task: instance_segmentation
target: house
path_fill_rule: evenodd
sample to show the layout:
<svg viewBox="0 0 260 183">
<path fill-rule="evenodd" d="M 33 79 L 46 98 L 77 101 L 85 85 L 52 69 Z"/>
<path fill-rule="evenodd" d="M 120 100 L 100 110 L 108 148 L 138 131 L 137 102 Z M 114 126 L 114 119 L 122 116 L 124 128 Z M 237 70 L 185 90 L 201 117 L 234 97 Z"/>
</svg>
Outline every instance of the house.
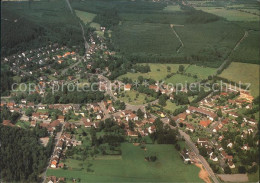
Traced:
<svg viewBox="0 0 260 183">
<path fill-rule="evenodd" d="M 250 148 L 248 145 L 249 144 L 245 144 L 241 149 L 246 151 L 251 149 Z"/>
<path fill-rule="evenodd" d="M 59 163 L 58 166 L 58 168 L 64 168 L 65 164 L 63 163 Z"/>
<path fill-rule="evenodd" d="M 103 115 L 101 114 L 97 114 L 96 118 L 97 120 L 101 120 L 103 117 Z"/>
<path fill-rule="evenodd" d="M 223 151 L 224 150 L 222 146 L 220 145 L 218 145 L 217 148 L 219 151 Z"/>
<path fill-rule="evenodd" d="M 64 116 L 60 115 L 59 114 L 58 119 L 62 124 L 64 122 L 65 118 Z"/>
<path fill-rule="evenodd" d="M 214 113 L 203 109 L 191 106 L 185 111 L 189 114 L 192 113 L 197 113 L 207 116 L 212 122 L 217 116 L 218 115 Z"/>
<path fill-rule="evenodd" d="M 191 160 L 188 154 L 188 151 L 187 153 L 184 149 L 180 154 L 182 157 L 184 161 L 184 163 L 189 163 Z"/>
<path fill-rule="evenodd" d="M 50 167 L 53 168 L 57 168 L 57 160 L 55 159 L 51 161 L 51 163 Z"/>
<path fill-rule="evenodd" d="M 94 125 L 95 128 L 99 128 L 99 122 L 95 122 Z"/>
<path fill-rule="evenodd" d="M 191 131 L 189 132 L 194 132 L 195 128 L 190 124 L 187 124 L 186 126 L 186 130 Z"/>
<path fill-rule="evenodd" d="M 85 122 L 84 124 L 85 128 L 90 128 L 92 125 L 92 123 L 90 122 Z"/>
<path fill-rule="evenodd" d="M 124 85 L 124 91 L 130 91 L 131 89 L 131 84 L 128 84 Z"/>
<path fill-rule="evenodd" d="M 228 143 L 227 147 L 232 148 L 233 144 L 231 141 L 230 143 Z"/>
<path fill-rule="evenodd" d="M 209 156 L 211 157 L 210 158 L 211 160 L 216 162 L 217 160 L 218 162 L 218 157 L 213 154 Z"/>
<path fill-rule="evenodd" d="M 135 131 L 132 131 L 128 130 L 127 133 L 127 135 L 133 137 L 137 137 L 138 135 L 139 134 Z"/>
<path fill-rule="evenodd" d="M 148 132 L 151 134 L 155 132 L 156 131 L 156 127 L 153 125 L 148 128 Z"/>
<path fill-rule="evenodd" d="M 205 128 L 209 126 L 211 122 L 211 120 L 202 120 L 201 122 L 200 120 L 200 125 L 204 127 Z"/>
<path fill-rule="evenodd" d="M 36 125 L 36 121 L 34 120 L 32 120 L 30 124 L 31 127 L 35 127 Z"/>
<path fill-rule="evenodd" d="M 228 161 L 228 165 L 231 169 L 235 168 L 235 166 L 233 162 L 232 161 Z"/>
<path fill-rule="evenodd" d="M 16 125 L 12 124 L 10 120 L 3 120 L 2 124 L 6 126 L 11 126 L 12 127 Z"/>
</svg>

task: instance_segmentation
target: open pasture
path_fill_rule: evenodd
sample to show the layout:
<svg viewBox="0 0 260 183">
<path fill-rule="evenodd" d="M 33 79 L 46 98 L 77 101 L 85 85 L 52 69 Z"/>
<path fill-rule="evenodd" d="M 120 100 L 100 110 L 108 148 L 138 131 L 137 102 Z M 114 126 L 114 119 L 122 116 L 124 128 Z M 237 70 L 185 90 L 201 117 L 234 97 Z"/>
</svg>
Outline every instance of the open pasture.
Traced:
<svg viewBox="0 0 260 183">
<path fill-rule="evenodd" d="M 124 22 L 120 25 L 112 32 L 112 38 L 116 46 L 121 49 L 121 51 L 128 54 L 130 53 L 149 54 L 149 53 L 156 54 L 165 54 L 172 55 L 172 54 L 176 55 L 176 51 L 179 45 L 180 45 L 179 41 L 172 31 L 169 24 L 164 24 L 144 23 L 146 24 L 138 23 L 128 22 Z"/>
<path fill-rule="evenodd" d="M 206 79 L 209 77 L 207 76 L 214 75 L 216 73 L 216 69 L 215 68 L 205 67 L 193 65 L 190 65 L 186 68 L 185 73 L 191 74 L 192 76 L 197 75 L 198 78 L 201 79 Z"/>
<path fill-rule="evenodd" d="M 149 63 L 148 65 L 150 66 L 151 72 L 145 73 L 132 73 L 128 72 L 128 73 L 123 75 L 117 78 L 119 79 L 119 80 L 125 77 L 132 79 L 133 81 L 137 80 L 139 76 L 143 76 L 143 77 L 148 79 L 152 79 L 156 81 L 163 80 L 168 74 L 172 73 L 176 73 L 178 70 L 180 64 L 161 64 Z M 167 67 L 169 67 L 171 68 L 170 72 L 168 72 Z M 186 67 L 189 65 L 185 64 L 181 64 L 185 67 Z M 145 65 L 147 64 L 142 64 Z"/>
<path fill-rule="evenodd" d="M 139 147 L 129 143 L 124 143 L 121 145 L 122 153 L 122 159 L 114 160 L 107 159 L 105 160 L 95 160 L 90 159 L 82 162 L 83 161 L 74 160 L 66 164 L 70 167 L 68 170 L 60 169 L 55 170 L 53 169 L 48 169 L 47 174 L 48 176 L 53 175 L 60 177 L 66 177 L 67 179 L 76 178 L 80 178 L 82 182 L 202 182 L 202 180 L 198 178 L 199 169 L 193 165 L 185 165 L 180 157 L 179 153 L 175 149 L 173 145 L 154 145 L 156 144 L 146 145 L 147 152 Z M 149 162 L 145 160 L 145 155 L 151 153 L 156 154 L 158 160 L 155 162 Z M 87 170 L 88 168 L 94 171 L 89 173 Z"/>
<path fill-rule="evenodd" d="M 224 18 L 228 20 L 229 21 L 259 21 L 259 16 L 257 15 L 252 14 L 236 10 L 237 9 L 227 9 L 223 7 L 196 7 L 197 10 L 201 10 L 207 12 L 207 13 L 211 13 Z"/>
<path fill-rule="evenodd" d="M 232 81 L 239 83 L 240 80 L 243 83 L 251 83 L 251 87 L 250 88 L 252 95 L 256 97 L 257 96 L 259 95 L 259 65 L 255 64 L 241 63 L 236 62 L 232 62 L 228 67 L 228 68 L 223 71 L 220 76 L 224 78 L 226 78 Z"/>
</svg>

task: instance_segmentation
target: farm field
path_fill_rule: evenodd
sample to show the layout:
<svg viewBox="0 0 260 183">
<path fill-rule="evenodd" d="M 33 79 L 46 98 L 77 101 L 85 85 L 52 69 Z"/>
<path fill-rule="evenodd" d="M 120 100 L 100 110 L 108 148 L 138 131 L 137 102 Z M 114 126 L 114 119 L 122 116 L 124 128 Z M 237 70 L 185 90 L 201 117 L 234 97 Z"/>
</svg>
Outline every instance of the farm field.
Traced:
<svg viewBox="0 0 260 183">
<path fill-rule="evenodd" d="M 137 53 L 141 54 L 144 53 L 148 54 L 149 53 L 158 54 L 162 53 L 167 54 L 176 54 L 176 50 L 180 44 L 179 41 L 172 31 L 169 24 L 160 24 L 148 23 L 142 24 L 144 23 L 130 22 L 123 22 L 122 25 L 118 25 L 115 31 L 112 32 L 112 38 L 116 46 L 120 48 L 124 52 L 128 54 L 131 53 Z"/>
<path fill-rule="evenodd" d="M 193 65 L 189 65 L 185 70 L 185 73 L 191 74 L 192 76 L 194 75 L 198 75 L 196 76 L 200 79 L 206 79 L 209 78 L 207 77 L 216 73 L 216 69 L 214 68 L 205 67 Z"/>
<path fill-rule="evenodd" d="M 118 77 L 119 80 L 125 77 L 132 79 L 133 81 L 137 80 L 139 76 L 143 76 L 145 78 L 150 79 L 150 78 L 155 80 L 156 81 L 163 80 L 168 74 L 172 73 L 176 73 L 178 71 L 179 65 L 183 65 L 185 67 L 189 66 L 186 64 L 161 64 L 149 63 L 148 65 L 150 66 L 151 72 L 145 73 L 132 73 L 128 72 L 128 73 Z M 169 73 L 167 70 L 168 65 L 170 68 L 171 66 L 171 70 Z M 145 65 L 147 64 L 142 64 Z"/>
<path fill-rule="evenodd" d="M 66 164 L 70 167 L 68 170 L 58 169 L 56 170 L 52 169 L 48 169 L 47 176 L 54 175 L 58 177 L 75 178 L 80 178 L 82 182 L 203 182 L 198 176 L 199 170 L 200 169 L 193 165 L 185 165 L 173 145 L 146 145 L 147 152 L 139 147 L 134 145 L 130 143 L 124 143 L 121 145 L 122 153 L 122 159 L 116 159 L 111 160 L 110 158 L 106 159 L 80 161 L 74 160 L 70 163 Z M 157 162 L 149 162 L 145 161 L 145 155 L 150 152 L 155 153 L 158 158 Z M 87 168 L 93 169 L 93 172 L 87 172 Z M 78 166 L 81 162 L 84 166 Z"/>
<path fill-rule="evenodd" d="M 91 13 L 83 11 L 75 10 L 77 16 L 86 24 L 92 22 L 96 15 L 96 14 Z"/>
<path fill-rule="evenodd" d="M 169 5 L 163 9 L 165 10 L 163 11 L 170 12 L 182 11 L 179 5 Z"/>
<path fill-rule="evenodd" d="M 207 13 L 211 13 L 221 17 L 225 18 L 229 21 L 259 21 L 259 17 L 258 15 L 254 15 L 249 13 L 239 11 L 235 9 L 227 9 L 223 7 L 196 7 L 197 10 L 201 10 L 207 12 Z"/>
<path fill-rule="evenodd" d="M 250 88 L 252 95 L 256 97 L 257 96 L 259 95 L 259 65 L 255 64 L 241 63 L 236 62 L 232 62 L 228 67 L 228 68 L 223 71 L 220 76 L 224 78 L 226 78 L 232 81 L 239 83 L 240 80 L 243 83 L 251 83 L 251 87 Z"/>
<path fill-rule="evenodd" d="M 197 82 L 198 80 L 192 77 L 187 76 L 182 74 L 176 74 L 171 77 L 165 80 L 165 82 L 169 84 L 170 83 L 174 85 L 182 83 L 180 84 L 183 84 L 184 87 L 186 83 L 190 83 Z"/>
<path fill-rule="evenodd" d="M 140 93 L 134 90 L 129 90 L 131 91 L 126 91 L 122 93 L 121 93 L 121 96 L 119 97 L 118 98 L 123 101 L 130 104 L 135 105 L 139 105 L 147 103 L 147 102 L 155 100 L 155 98 L 154 98 L 142 93 Z M 124 98 L 123 96 L 122 98 L 122 94 L 124 94 Z M 147 101 L 145 100 L 147 97 Z"/>
</svg>

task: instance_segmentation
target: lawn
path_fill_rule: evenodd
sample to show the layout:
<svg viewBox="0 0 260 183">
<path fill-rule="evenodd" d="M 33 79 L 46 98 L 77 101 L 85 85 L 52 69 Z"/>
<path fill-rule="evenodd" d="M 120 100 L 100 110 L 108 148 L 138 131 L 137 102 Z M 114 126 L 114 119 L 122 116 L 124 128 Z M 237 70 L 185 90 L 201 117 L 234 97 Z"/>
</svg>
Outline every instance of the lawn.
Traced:
<svg viewBox="0 0 260 183">
<path fill-rule="evenodd" d="M 146 153 L 143 149 L 130 143 L 125 143 L 121 145 L 122 153 L 122 159 L 117 159 L 109 160 L 111 159 L 101 160 L 88 160 L 85 162 L 74 160 L 72 164 L 67 164 L 72 167 L 72 170 L 56 170 L 50 169 L 46 172 L 48 176 L 53 175 L 60 177 L 73 178 L 80 178 L 82 182 L 202 182 L 202 180 L 198 178 L 199 169 L 193 165 L 185 165 L 173 145 L 146 145 L 147 151 Z M 146 162 L 144 156 L 150 153 L 155 154 L 158 159 L 156 162 Z M 86 170 L 88 166 L 94 172 L 87 172 Z M 83 163 L 83 166 L 79 169 L 79 163 Z M 73 170 L 74 167 L 78 170 Z"/>
<path fill-rule="evenodd" d="M 223 7 L 196 7 L 197 10 L 201 10 L 206 12 L 214 14 L 221 17 L 225 18 L 229 21 L 259 21 L 259 16 L 244 12 L 239 11 L 234 9 L 227 9 Z"/>
<path fill-rule="evenodd" d="M 147 101 L 152 101 L 156 99 L 154 98 L 142 93 L 140 93 L 134 90 L 129 90 L 131 91 L 126 91 L 121 93 L 121 95 L 124 94 L 124 97 L 120 96 L 119 98 L 120 100 L 133 105 L 138 105 L 147 103 L 145 99 L 146 98 L 149 100 Z M 139 95 L 138 96 L 138 97 L 135 96 Z"/>
<path fill-rule="evenodd" d="M 259 94 L 259 65 L 255 64 L 241 63 L 236 62 L 232 62 L 229 67 L 222 72 L 220 76 L 224 78 L 226 78 L 232 81 L 239 83 L 240 80 L 243 83 L 251 83 L 251 85 L 250 89 L 253 96 L 258 96 Z"/>
<path fill-rule="evenodd" d="M 207 76 L 214 75 L 216 73 L 216 69 L 215 68 L 205 67 L 193 65 L 190 65 L 186 68 L 185 73 L 190 73 L 193 77 L 193 75 L 197 75 L 199 79 L 206 79 L 209 77 Z"/>
<path fill-rule="evenodd" d="M 30 122 L 28 121 L 18 121 L 16 124 L 16 126 L 18 126 L 24 129 L 28 129 L 30 126 Z"/>
<path fill-rule="evenodd" d="M 183 86 L 187 83 L 193 83 L 198 81 L 198 80 L 192 77 L 187 76 L 182 74 L 176 74 L 171 77 L 167 79 L 166 80 L 165 82 L 169 84 L 171 84 L 175 85 L 181 83 L 179 84 L 183 84 Z"/>
<path fill-rule="evenodd" d="M 138 79 L 139 76 L 143 76 L 143 77 L 148 79 L 150 78 L 155 80 L 156 81 L 163 80 L 168 74 L 172 73 L 176 73 L 178 70 L 180 64 L 159 64 L 149 63 L 148 65 L 150 66 L 151 72 L 145 73 L 128 73 L 119 77 L 118 79 L 121 79 L 125 77 L 130 78 L 134 81 Z M 171 69 L 171 70 L 169 73 L 167 70 L 168 65 Z M 185 67 L 189 66 L 186 64 L 181 64 L 184 65 Z"/>
<path fill-rule="evenodd" d="M 173 112 L 178 108 L 175 103 L 173 103 L 169 100 L 166 101 L 166 106 L 163 108 L 172 112 Z"/>
</svg>

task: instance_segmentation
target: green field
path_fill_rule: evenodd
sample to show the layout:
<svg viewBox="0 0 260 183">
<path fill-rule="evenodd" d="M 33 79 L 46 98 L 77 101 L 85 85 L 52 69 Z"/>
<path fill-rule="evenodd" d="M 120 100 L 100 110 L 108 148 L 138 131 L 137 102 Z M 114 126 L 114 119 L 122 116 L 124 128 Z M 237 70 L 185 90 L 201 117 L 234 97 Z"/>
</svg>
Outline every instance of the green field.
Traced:
<svg viewBox="0 0 260 183">
<path fill-rule="evenodd" d="M 123 96 L 118 97 L 120 100 L 133 105 L 139 105 L 144 104 L 151 101 L 155 100 L 155 98 L 154 98 L 142 93 L 140 93 L 134 90 L 129 90 L 131 91 L 126 91 L 122 93 L 126 96 L 122 97 Z M 148 101 L 146 102 L 145 98 L 147 98 Z M 138 97 L 135 96 L 138 94 Z"/>
<path fill-rule="evenodd" d="M 180 74 L 176 74 L 171 77 L 165 80 L 165 82 L 169 84 L 170 83 L 174 85 L 179 84 L 179 83 L 183 84 L 183 86 L 187 83 L 191 83 L 199 81 L 197 80 L 199 79 L 195 79 L 195 78 Z"/>
<path fill-rule="evenodd" d="M 171 112 L 173 112 L 178 108 L 175 103 L 170 102 L 172 101 L 167 100 L 166 102 L 166 106 L 163 108 L 170 111 Z"/>
<path fill-rule="evenodd" d="M 193 75 L 197 75 L 199 79 L 206 79 L 209 78 L 207 77 L 216 73 L 216 69 L 214 68 L 205 67 L 193 65 L 189 65 L 185 70 L 185 73 L 188 73 L 192 75 L 193 77 Z"/>
<path fill-rule="evenodd" d="M 149 63 L 148 65 L 150 66 L 151 72 L 145 73 L 132 73 L 128 72 L 128 73 L 123 75 L 117 78 L 120 80 L 125 77 L 132 79 L 133 81 L 137 80 L 139 76 L 143 76 L 145 78 L 150 79 L 150 78 L 155 80 L 156 81 L 163 80 L 168 74 L 172 73 L 176 73 L 178 70 L 180 64 L 159 64 Z M 169 73 L 167 70 L 168 65 L 171 69 L 171 70 Z M 189 66 L 186 64 L 185 64 L 181 64 L 185 67 Z M 144 63 L 143 65 L 145 65 Z"/>
<path fill-rule="evenodd" d="M 244 63 L 232 62 L 228 68 L 224 70 L 220 76 L 224 78 L 226 78 L 232 81 L 239 83 L 240 80 L 243 83 L 251 83 L 251 85 L 250 89 L 253 96 L 258 96 L 259 94 L 259 65 L 253 64 Z"/>
<path fill-rule="evenodd" d="M 196 9 L 200 10 L 217 15 L 217 16 L 221 16 L 221 17 L 225 18 L 230 21 L 259 21 L 259 17 L 258 15 L 254 15 L 249 13 L 243 12 L 233 9 L 228 9 L 221 7 L 196 7 Z"/>
<path fill-rule="evenodd" d="M 161 24 L 147 23 L 131 22 L 125 21 L 114 30 L 112 34 L 112 38 L 116 46 L 120 48 L 124 52 L 128 54 L 130 53 L 141 54 L 145 53 L 146 54 L 152 53 L 154 54 L 158 54 L 162 53 L 167 54 L 171 54 L 169 55 L 176 54 L 177 49 L 180 44 L 179 41 L 172 31 L 169 24 Z"/>
<path fill-rule="evenodd" d="M 90 23 L 91 22 L 92 22 L 96 15 L 96 14 L 91 13 L 83 11 L 75 10 L 77 16 L 86 24 Z"/>
<path fill-rule="evenodd" d="M 115 159 L 89 160 L 83 161 L 85 162 L 74 160 L 67 165 L 72 168 L 69 170 L 64 170 L 62 169 L 58 170 L 48 169 L 47 176 L 54 175 L 58 177 L 75 178 L 80 178 L 82 182 L 202 182 L 202 180 L 198 178 L 199 169 L 193 165 L 185 165 L 173 145 L 146 145 L 147 153 L 139 147 L 129 143 L 125 143 L 121 145 L 122 153 L 122 159 Z M 149 162 L 145 161 L 145 156 L 149 152 L 155 153 L 158 158 L 157 162 Z M 86 170 L 88 166 L 87 164 L 91 164 L 90 168 L 94 172 L 87 172 Z M 83 166 L 78 165 L 83 162 Z"/>
<path fill-rule="evenodd" d="M 182 11 L 179 5 L 169 5 L 163 9 L 165 10 L 163 11 L 170 12 Z"/>
</svg>

